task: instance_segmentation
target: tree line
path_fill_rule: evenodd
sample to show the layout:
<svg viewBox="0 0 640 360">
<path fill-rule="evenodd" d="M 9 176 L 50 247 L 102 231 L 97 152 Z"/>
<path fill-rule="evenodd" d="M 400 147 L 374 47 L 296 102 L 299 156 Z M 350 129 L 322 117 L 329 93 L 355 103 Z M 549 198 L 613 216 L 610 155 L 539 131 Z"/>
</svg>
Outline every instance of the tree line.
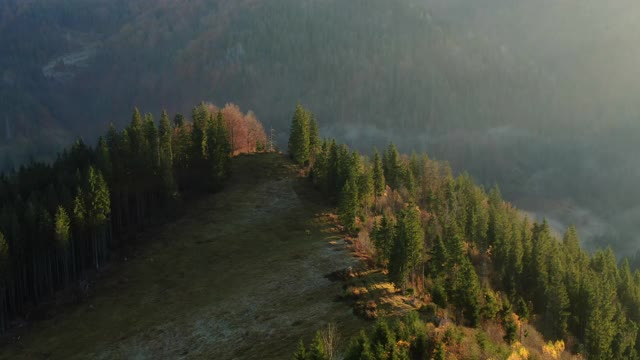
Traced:
<svg viewBox="0 0 640 360">
<path fill-rule="evenodd" d="M 364 246 L 380 267 L 387 270 L 391 281 L 405 293 L 420 295 L 429 294 L 434 303 L 454 314 L 458 324 L 478 326 L 487 321 L 495 321 L 513 330 L 512 315 L 535 324 L 547 338 L 577 344 L 570 351 L 585 354 L 592 359 L 639 359 L 640 347 L 640 271 L 632 272 L 628 261 L 617 262 L 611 248 L 590 254 L 581 248 L 575 226 L 569 227 L 561 240 L 555 237 L 547 221 L 532 222 L 512 205 L 504 201 L 498 187 L 494 186 L 488 193 L 466 173 L 454 176 L 448 164 L 432 160 L 425 154 L 401 155 L 392 143 L 381 156 L 375 149 L 371 159 L 331 139 L 313 140 L 305 134 L 312 129 L 309 112 L 299 105 L 293 117 L 289 153 L 298 164 L 307 166 L 314 185 L 337 205 L 337 213 L 345 232 L 367 242 Z"/>
<path fill-rule="evenodd" d="M 158 124 L 151 114 L 142 115 L 138 109 L 134 110 L 129 125 L 119 131 L 112 125 L 93 147 L 78 139 L 70 148 L 63 150 L 52 163 L 32 163 L 0 177 L 0 330 L 6 330 L 14 319 L 25 317 L 37 306 L 48 300 L 57 291 L 68 288 L 83 278 L 87 269 L 100 269 L 115 251 L 132 243 L 136 235 L 152 224 L 169 218 L 175 213 L 171 210 L 186 197 L 220 190 L 230 175 L 232 154 L 262 150 L 266 136 L 255 116 L 241 114 L 234 104 L 218 110 L 214 105 L 202 103 L 193 108 L 190 121 L 178 113 L 171 119 L 163 111 Z M 230 134 L 230 129 L 251 129 Z M 225 113 L 233 113 L 235 117 L 225 118 Z"/>
</svg>

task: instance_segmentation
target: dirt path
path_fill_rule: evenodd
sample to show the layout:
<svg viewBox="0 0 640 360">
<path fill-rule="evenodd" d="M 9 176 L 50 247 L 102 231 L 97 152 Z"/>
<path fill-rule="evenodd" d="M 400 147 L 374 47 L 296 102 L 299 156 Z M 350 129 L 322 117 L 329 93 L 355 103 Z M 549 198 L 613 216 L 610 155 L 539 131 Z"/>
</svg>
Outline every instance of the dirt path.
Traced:
<svg viewBox="0 0 640 360">
<path fill-rule="evenodd" d="M 337 322 L 345 339 L 361 324 L 345 303 L 333 301 L 342 292 L 341 283 L 330 283 L 323 275 L 352 264 L 353 260 L 342 245 L 328 244 L 335 236 L 321 213 L 326 210 L 305 181 L 296 177 L 295 172 L 280 155 L 270 154 L 239 157 L 234 162 L 234 177 L 223 193 L 201 199 L 179 220 L 146 235 L 150 240 L 141 256 L 119 265 L 98 283 L 89 300 L 70 311 L 37 324 L 21 342 L 0 351 L 0 358 L 111 359 L 207 358 L 212 359 L 289 359 L 301 336 L 308 340 L 315 330 L 328 322 Z"/>
</svg>

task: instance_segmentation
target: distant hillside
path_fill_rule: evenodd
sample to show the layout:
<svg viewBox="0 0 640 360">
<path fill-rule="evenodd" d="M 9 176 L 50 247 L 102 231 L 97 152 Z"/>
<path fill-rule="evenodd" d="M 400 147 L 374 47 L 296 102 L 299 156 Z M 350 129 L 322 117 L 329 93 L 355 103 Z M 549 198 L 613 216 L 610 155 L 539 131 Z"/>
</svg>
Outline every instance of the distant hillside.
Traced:
<svg viewBox="0 0 640 360">
<path fill-rule="evenodd" d="M 90 139 L 136 106 L 157 109 L 174 104 L 168 111 L 188 113 L 193 99 L 211 99 L 217 103 L 236 102 L 260 114 L 266 126 L 276 128 L 282 146 L 286 140 L 290 104 L 300 100 L 326 121 L 323 131 L 364 150 L 372 144 L 384 146 L 392 139 L 405 151 L 426 150 L 438 158 L 451 161 L 455 170 L 465 169 L 487 186 L 497 182 L 513 200 L 537 197 L 566 200 L 588 209 L 613 226 L 590 240 L 597 246 L 616 241 L 618 249 L 633 250 L 627 243 L 636 236 L 636 221 L 625 220 L 640 201 L 636 186 L 640 177 L 638 160 L 632 156 L 640 136 L 636 95 L 640 91 L 633 65 L 639 57 L 631 36 L 640 30 L 631 20 L 640 8 L 626 0 L 626 6 L 574 1 L 562 2 L 545 1 L 545 7 L 522 1 L 483 0 L 472 4 L 462 1 L 305 0 L 241 1 L 219 0 L 47 1 L 35 0 L 28 2 L 9 1 L 0 8 L 0 46 L 7 50 L 1 58 L 3 86 L 0 90 L 0 167 L 10 167 L 29 158 L 50 158 L 54 148 L 80 134 Z"/>
</svg>

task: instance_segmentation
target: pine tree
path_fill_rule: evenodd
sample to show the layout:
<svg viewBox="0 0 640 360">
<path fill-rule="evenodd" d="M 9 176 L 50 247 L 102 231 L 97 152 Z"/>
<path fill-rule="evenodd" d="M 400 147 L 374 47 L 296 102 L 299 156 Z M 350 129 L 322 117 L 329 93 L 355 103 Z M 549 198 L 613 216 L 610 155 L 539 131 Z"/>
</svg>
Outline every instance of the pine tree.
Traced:
<svg viewBox="0 0 640 360">
<path fill-rule="evenodd" d="M 468 257 L 464 257 L 456 274 L 453 275 L 453 293 L 452 300 L 457 307 L 462 310 L 464 318 L 468 321 L 471 326 L 476 326 L 479 318 L 481 289 L 479 280 L 476 272 Z"/>
<path fill-rule="evenodd" d="M 312 114 L 308 114 L 309 120 L 309 153 L 310 161 L 316 162 L 317 153 L 320 151 L 321 142 L 320 141 L 318 125 L 314 115 Z"/>
<path fill-rule="evenodd" d="M 310 154 L 309 114 L 299 103 L 296 107 L 292 120 L 290 131 L 290 135 L 288 149 L 290 157 L 299 165 L 304 165 L 308 163 Z"/>
<path fill-rule="evenodd" d="M 382 161 L 378 152 L 377 149 L 374 149 L 373 162 L 373 172 L 374 190 L 376 196 L 380 196 L 384 193 L 386 185 L 383 166 Z"/>
<path fill-rule="evenodd" d="M 370 341 L 367 335 L 362 329 L 358 336 L 352 340 L 345 356 L 345 360 L 375 360 L 371 347 Z"/>
<path fill-rule="evenodd" d="M 308 360 L 329 360 L 329 357 L 326 351 L 322 339 L 321 331 L 317 331 L 314 339 L 312 342 L 307 356 Z"/>
<path fill-rule="evenodd" d="M 429 268 L 431 276 L 435 278 L 445 273 L 447 269 L 449 262 L 449 258 L 447 249 L 442 238 L 439 234 L 436 234 L 433 246 L 430 252 L 430 261 Z"/>
<path fill-rule="evenodd" d="M 297 350 L 294 355 L 294 360 L 307 360 L 307 353 L 306 348 L 303 341 L 302 342 L 302 338 L 299 342 Z"/>
<path fill-rule="evenodd" d="M 159 144 L 158 131 L 152 115 L 150 114 L 146 114 L 144 122 L 144 130 L 145 142 L 147 145 L 147 169 L 150 169 L 152 173 L 147 175 L 151 175 L 151 181 L 155 181 L 155 177 L 157 170 L 159 167 Z"/>
<path fill-rule="evenodd" d="M 159 143 L 159 161 L 160 173 L 162 180 L 164 192 L 163 192 L 166 199 L 173 197 L 176 190 L 173 168 L 173 156 L 172 137 L 173 131 L 166 111 L 163 111 L 161 117 L 158 131 Z"/>
<path fill-rule="evenodd" d="M 384 177 L 391 188 L 398 189 L 400 185 L 401 173 L 401 169 L 400 156 L 398 151 L 395 145 L 392 142 L 388 147 L 386 152 L 384 153 L 383 160 Z"/>
<path fill-rule="evenodd" d="M 378 263 L 385 267 L 388 266 L 395 237 L 395 225 L 391 218 L 384 214 L 383 215 L 380 224 L 378 225 L 374 234 L 374 245 L 375 245 L 378 258 Z"/>
<path fill-rule="evenodd" d="M 216 154 L 217 158 L 216 162 L 220 171 L 219 177 L 221 181 L 227 179 L 231 173 L 231 162 L 232 150 L 229 133 L 221 111 L 218 111 L 215 122 L 216 130 L 216 143 L 217 149 Z"/>
<path fill-rule="evenodd" d="M 370 206 L 374 191 L 374 184 L 372 174 L 372 170 L 368 168 L 364 168 L 358 178 L 358 191 L 359 201 L 363 209 L 368 212 Z"/>
<path fill-rule="evenodd" d="M 183 126 L 184 124 L 184 116 L 181 114 L 179 113 L 175 115 L 173 121 L 173 127 L 175 128 L 179 128 Z"/>
<path fill-rule="evenodd" d="M 192 110 L 192 129 L 191 133 L 192 137 L 192 157 L 201 170 L 204 165 L 202 162 L 206 155 L 207 140 L 206 135 L 207 121 L 210 115 L 209 111 L 203 102 Z"/>
<path fill-rule="evenodd" d="M 423 256 L 423 245 L 424 233 L 420 224 L 419 211 L 415 206 L 411 205 L 402 211 L 398 220 L 397 234 L 392 251 L 389 269 L 389 275 L 392 281 L 399 287 L 404 288 L 410 275 L 414 273 Z"/>
<path fill-rule="evenodd" d="M 341 192 L 338 213 L 340 221 L 344 227 L 346 232 L 353 233 L 356 229 L 356 220 L 358 213 L 358 199 L 357 186 L 354 178 L 350 178 L 345 184 Z"/>
<path fill-rule="evenodd" d="M 318 151 L 312 171 L 312 176 L 314 183 L 319 190 L 324 193 L 328 193 L 329 169 L 329 144 L 327 141 L 323 141 L 319 151 Z"/>
<path fill-rule="evenodd" d="M 63 279 L 65 286 L 69 280 L 69 252 L 71 232 L 71 221 L 65 209 L 61 206 L 59 206 L 54 218 L 55 234 L 56 246 L 59 254 L 58 257 L 61 261 L 62 272 L 61 276 Z"/>
<path fill-rule="evenodd" d="M 538 311 L 542 311 L 546 306 L 546 296 L 549 286 L 549 256 L 551 249 L 551 236 L 549 226 L 545 218 L 542 224 L 535 224 L 532 241 L 533 242 L 532 257 L 532 264 L 534 292 L 534 308 Z"/>
<path fill-rule="evenodd" d="M 553 252 L 549 255 L 551 258 L 549 272 L 550 277 L 548 290 L 546 295 L 548 300 L 546 312 L 546 318 L 552 338 L 557 340 L 563 338 L 567 333 L 569 312 L 568 311 L 570 305 L 569 298 L 564 282 L 565 274 L 560 262 L 559 253 Z"/>
</svg>

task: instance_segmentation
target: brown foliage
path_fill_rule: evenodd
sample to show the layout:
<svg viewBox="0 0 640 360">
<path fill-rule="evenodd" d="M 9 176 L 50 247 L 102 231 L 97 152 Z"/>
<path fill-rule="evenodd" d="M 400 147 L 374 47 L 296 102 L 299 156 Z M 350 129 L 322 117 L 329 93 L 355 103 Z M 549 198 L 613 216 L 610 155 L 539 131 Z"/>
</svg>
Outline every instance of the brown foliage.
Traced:
<svg viewBox="0 0 640 360">
<path fill-rule="evenodd" d="M 243 114 L 239 107 L 235 104 L 229 103 L 222 110 L 223 115 L 231 138 L 231 142 L 234 154 L 247 153 L 255 152 L 266 145 L 266 134 L 262 125 L 256 117 L 254 113 L 250 111 L 246 114 Z"/>
</svg>

